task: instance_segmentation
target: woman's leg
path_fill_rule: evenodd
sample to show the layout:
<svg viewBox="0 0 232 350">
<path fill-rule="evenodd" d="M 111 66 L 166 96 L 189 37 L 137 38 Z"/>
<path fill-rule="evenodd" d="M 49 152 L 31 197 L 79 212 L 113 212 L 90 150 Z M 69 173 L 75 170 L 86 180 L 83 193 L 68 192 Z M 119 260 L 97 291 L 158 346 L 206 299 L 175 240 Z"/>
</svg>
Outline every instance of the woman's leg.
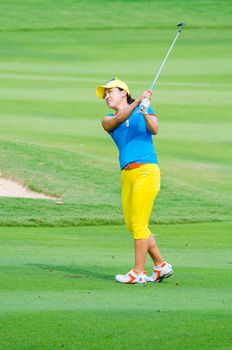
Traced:
<svg viewBox="0 0 232 350">
<path fill-rule="evenodd" d="M 152 236 L 154 235 L 150 235 L 148 239 L 148 252 L 152 259 L 154 263 L 154 265 L 159 265 L 164 261 L 161 255 L 158 247 L 154 237 Z"/>
<path fill-rule="evenodd" d="M 127 171 L 122 171 L 121 183 L 122 185 L 122 205 L 125 223 L 126 227 L 129 232 L 132 232 L 131 213 L 132 196 L 133 182 L 133 177 L 134 177 L 132 173 Z M 148 251 L 148 240 L 143 240 L 138 239 L 140 240 L 134 240 L 134 253 L 135 257 L 134 272 L 139 273 L 144 271 L 144 261 L 146 260 L 146 256 Z"/>
<path fill-rule="evenodd" d="M 143 272 L 146 260 L 147 252 L 150 255 L 153 261 L 156 266 L 161 264 L 164 260 L 161 255 L 159 249 L 153 236 L 154 235 L 150 235 L 148 239 L 135 239 L 134 242 L 135 257 L 134 272 L 139 273 Z"/>
<path fill-rule="evenodd" d="M 147 239 L 135 239 L 134 242 L 134 252 L 135 260 L 134 267 L 133 269 L 135 273 L 140 273 L 144 271 L 145 263 L 149 245 L 149 240 Z"/>
<path fill-rule="evenodd" d="M 131 202 L 132 188 L 132 184 L 130 180 L 130 175 L 127 170 L 122 170 L 121 179 L 122 199 L 122 206 L 125 224 L 128 231 L 131 232 L 132 232 L 131 223 L 131 214 L 130 216 L 131 210 Z"/>
<path fill-rule="evenodd" d="M 137 172 L 135 179 L 132 192 L 131 201 L 131 222 L 132 230 L 134 238 L 135 256 L 135 260 L 134 271 L 138 273 L 144 271 L 147 253 L 150 251 L 156 261 L 162 258 L 157 247 L 154 243 L 154 237 L 152 241 L 151 231 L 148 228 L 148 224 L 154 201 L 159 191 L 160 183 L 160 174 L 158 166 L 147 164 L 136 170 Z"/>
</svg>

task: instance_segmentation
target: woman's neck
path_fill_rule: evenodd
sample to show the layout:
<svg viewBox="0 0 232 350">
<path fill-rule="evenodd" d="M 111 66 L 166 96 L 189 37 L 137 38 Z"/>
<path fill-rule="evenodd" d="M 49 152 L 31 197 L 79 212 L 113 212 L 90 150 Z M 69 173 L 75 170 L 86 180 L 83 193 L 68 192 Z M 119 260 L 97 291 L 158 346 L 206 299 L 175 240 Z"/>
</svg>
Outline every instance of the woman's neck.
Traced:
<svg viewBox="0 0 232 350">
<path fill-rule="evenodd" d="M 121 111 L 128 106 L 128 102 L 126 101 L 122 101 L 119 105 L 115 107 L 115 109 L 117 113 Z"/>
</svg>

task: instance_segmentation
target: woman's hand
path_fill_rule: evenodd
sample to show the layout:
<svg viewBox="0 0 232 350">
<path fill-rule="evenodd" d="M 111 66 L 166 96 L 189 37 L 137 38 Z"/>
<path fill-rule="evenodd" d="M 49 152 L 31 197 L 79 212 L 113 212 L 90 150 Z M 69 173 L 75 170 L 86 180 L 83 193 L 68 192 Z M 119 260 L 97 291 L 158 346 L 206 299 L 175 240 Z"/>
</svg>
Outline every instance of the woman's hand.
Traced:
<svg viewBox="0 0 232 350">
<path fill-rule="evenodd" d="M 140 95 L 139 100 L 141 103 L 143 99 L 148 98 L 150 101 L 152 97 L 152 91 L 150 90 L 146 90 Z"/>
</svg>

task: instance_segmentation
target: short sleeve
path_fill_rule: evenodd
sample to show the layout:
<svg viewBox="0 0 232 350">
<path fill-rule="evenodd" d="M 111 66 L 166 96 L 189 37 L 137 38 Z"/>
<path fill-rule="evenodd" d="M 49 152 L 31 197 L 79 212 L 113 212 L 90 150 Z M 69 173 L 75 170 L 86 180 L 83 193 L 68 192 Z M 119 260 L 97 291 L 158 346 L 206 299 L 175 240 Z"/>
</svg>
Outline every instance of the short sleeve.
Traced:
<svg viewBox="0 0 232 350">
<path fill-rule="evenodd" d="M 149 107 L 148 112 L 149 115 L 153 115 L 157 116 L 156 112 L 154 111 L 152 107 Z"/>
</svg>

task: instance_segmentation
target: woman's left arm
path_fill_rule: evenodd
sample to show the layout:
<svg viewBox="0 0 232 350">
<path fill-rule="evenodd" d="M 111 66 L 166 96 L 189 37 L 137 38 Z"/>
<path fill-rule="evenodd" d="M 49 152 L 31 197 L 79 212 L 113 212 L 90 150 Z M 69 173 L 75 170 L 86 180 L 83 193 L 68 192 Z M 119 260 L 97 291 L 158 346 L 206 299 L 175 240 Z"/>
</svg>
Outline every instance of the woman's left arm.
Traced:
<svg viewBox="0 0 232 350">
<path fill-rule="evenodd" d="M 158 133 L 159 129 L 158 121 L 156 116 L 152 114 L 151 115 L 149 114 L 144 114 L 144 119 L 146 123 L 147 129 L 154 135 L 156 135 Z"/>
</svg>

